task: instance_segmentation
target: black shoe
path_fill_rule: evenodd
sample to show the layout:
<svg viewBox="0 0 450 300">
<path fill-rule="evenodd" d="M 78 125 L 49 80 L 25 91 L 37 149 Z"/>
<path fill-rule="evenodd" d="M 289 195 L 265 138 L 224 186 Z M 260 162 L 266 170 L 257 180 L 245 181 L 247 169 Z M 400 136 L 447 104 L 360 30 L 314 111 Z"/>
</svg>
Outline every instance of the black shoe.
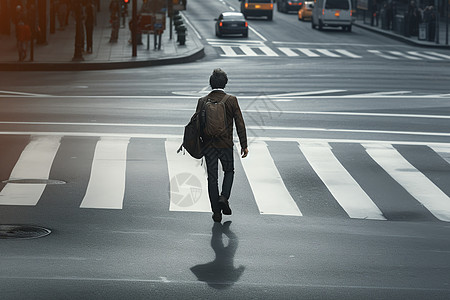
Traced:
<svg viewBox="0 0 450 300">
<path fill-rule="evenodd" d="M 221 222 L 222 218 L 222 214 L 220 212 L 218 213 L 213 213 L 212 218 L 214 221 L 215 222 Z"/>
<path fill-rule="evenodd" d="M 219 203 L 220 208 L 221 208 L 224 215 L 231 215 L 232 213 L 231 209 L 229 205 L 229 201 L 224 196 L 220 196 L 218 201 Z"/>
</svg>

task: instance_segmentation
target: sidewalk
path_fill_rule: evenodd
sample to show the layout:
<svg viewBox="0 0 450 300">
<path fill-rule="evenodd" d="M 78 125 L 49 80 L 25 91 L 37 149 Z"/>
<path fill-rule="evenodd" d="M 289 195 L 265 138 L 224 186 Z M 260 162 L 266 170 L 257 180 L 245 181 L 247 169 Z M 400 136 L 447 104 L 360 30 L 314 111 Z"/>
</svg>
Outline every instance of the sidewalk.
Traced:
<svg viewBox="0 0 450 300">
<path fill-rule="evenodd" d="M 84 61 L 78 62 L 73 62 L 75 38 L 75 21 L 71 16 L 69 26 L 63 31 L 56 30 L 54 34 L 47 34 L 47 45 L 34 45 L 34 61 L 29 63 L 29 48 L 26 61 L 19 63 L 14 32 L 9 36 L 0 35 L 0 71 L 6 70 L 11 71 L 42 71 L 63 70 L 67 71 L 80 70 L 98 70 L 107 69 L 130 68 L 189 62 L 202 58 L 204 54 L 204 46 L 188 26 L 186 43 L 182 46 L 177 43 L 177 36 L 174 26 L 172 40 L 169 33 L 170 19 L 166 18 L 166 28 L 161 39 L 161 50 L 154 49 L 154 36 L 150 34 L 150 47 L 147 51 L 147 35 L 143 33 L 142 38 L 143 45 L 138 45 L 137 57 L 132 57 L 131 33 L 128 27 L 128 22 L 131 16 L 131 11 L 129 6 L 129 15 L 125 27 L 121 26 L 117 43 L 109 43 L 111 32 L 109 18 L 108 1 L 102 1 L 101 11 L 97 13 L 97 24 L 94 28 L 93 43 L 93 54 L 83 54 Z"/>
<path fill-rule="evenodd" d="M 419 40 L 417 36 L 408 37 L 398 34 L 391 30 L 382 29 L 381 24 L 381 20 L 377 26 L 372 26 L 363 22 L 365 21 L 361 19 L 354 20 L 353 25 L 363 28 L 367 30 L 372 31 L 402 42 L 412 45 L 416 46 L 425 47 L 445 49 L 450 49 L 450 45 L 445 44 L 446 42 L 446 26 L 445 22 L 440 22 L 439 31 L 439 44 L 436 44 L 436 42 L 427 41 L 423 40 Z M 450 44 L 450 31 L 449 33 L 449 44 Z"/>
</svg>

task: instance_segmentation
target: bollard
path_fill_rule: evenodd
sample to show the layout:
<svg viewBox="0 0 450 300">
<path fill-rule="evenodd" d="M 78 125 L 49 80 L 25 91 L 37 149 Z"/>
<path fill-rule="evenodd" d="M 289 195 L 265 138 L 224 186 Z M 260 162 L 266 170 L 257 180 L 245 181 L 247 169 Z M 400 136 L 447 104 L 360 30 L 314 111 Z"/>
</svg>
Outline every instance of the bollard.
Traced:
<svg viewBox="0 0 450 300">
<path fill-rule="evenodd" d="M 186 37 L 186 30 L 187 30 L 185 26 L 183 25 L 182 25 L 178 27 L 177 34 L 177 43 L 178 41 L 180 45 L 185 45 Z"/>
</svg>

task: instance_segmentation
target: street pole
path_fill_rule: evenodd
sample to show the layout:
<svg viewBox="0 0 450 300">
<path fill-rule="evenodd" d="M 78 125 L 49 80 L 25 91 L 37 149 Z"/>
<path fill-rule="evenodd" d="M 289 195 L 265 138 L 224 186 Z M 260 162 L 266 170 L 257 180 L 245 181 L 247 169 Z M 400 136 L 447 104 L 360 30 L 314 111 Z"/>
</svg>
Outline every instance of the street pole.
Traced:
<svg viewBox="0 0 450 300">
<path fill-rule="evenodd" d="M 132 57 L 136 57 L 137 55 L 137 21 L 138 23 L 137 16 L 137 0 L 133 0 L 132 5 L 132 49 Z"/>
</svg>

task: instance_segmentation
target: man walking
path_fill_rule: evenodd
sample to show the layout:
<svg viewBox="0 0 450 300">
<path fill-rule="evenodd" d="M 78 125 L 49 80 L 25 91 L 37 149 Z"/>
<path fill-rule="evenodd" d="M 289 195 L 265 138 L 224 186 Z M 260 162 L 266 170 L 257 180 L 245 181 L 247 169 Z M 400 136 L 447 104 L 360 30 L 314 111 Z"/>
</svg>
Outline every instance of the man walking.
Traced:
<svg viewBox="0 0 450 300">
<path fill-rule="evenodd" d="M 222 213 L 226 215 L 231 215 L 232 211 L 229 205 L 229 200 L 234 177 L 233 136 L 233 120 L 234 120 L 241 147 L 241 154 L 244 159 L 248 154 L 246 130 L 244 120 L 236 97 L 225 93 L 224 89 L 228 81 L 227 75 L 222 69 L 215 69 L 210 77 L 210 84 L 212 91 L 206 96 L 199 99 L 196 111 L 200 113 L 203 125 L 203 139 L 205 147 L 204 152 L 207 167 L 208 181 L 208 192 L 213 214 L 212 218 L 216 222 L 221 222 L 222 218 Z M 220 160 L 224 174 L 221 192 L 219 196 L 218 177 L 218 161 Z"/>
</svg>

